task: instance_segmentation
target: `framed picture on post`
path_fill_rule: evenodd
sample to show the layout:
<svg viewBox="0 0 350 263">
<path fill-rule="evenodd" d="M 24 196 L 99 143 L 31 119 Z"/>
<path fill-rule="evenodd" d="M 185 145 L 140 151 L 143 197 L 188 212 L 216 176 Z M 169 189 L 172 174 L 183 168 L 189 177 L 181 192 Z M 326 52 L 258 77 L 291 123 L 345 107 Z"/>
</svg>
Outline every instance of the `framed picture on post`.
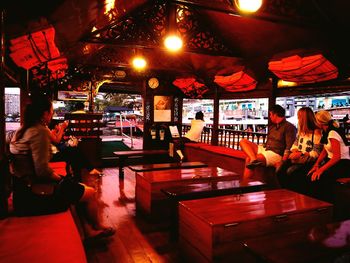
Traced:
<svg viewBox="0 0 350 263">
<path fill-rule="evenodd" d="M 170 122 L 171 120 L 171 96 L 154 96 L 154 122 Z"/>
</svg>

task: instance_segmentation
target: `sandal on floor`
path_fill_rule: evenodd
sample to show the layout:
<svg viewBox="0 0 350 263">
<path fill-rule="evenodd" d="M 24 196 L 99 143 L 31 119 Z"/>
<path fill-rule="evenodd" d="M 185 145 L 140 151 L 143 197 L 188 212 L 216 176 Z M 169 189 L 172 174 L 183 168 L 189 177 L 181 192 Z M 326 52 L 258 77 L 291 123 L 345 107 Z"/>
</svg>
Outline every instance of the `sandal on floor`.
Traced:
<svg viewBox="0 0 350 263">
<path fill-rule="evenodd" d="M 256 160 L 254 160 L 252 161 L 246 165 L 246 168 L 251 169 L 253 169 L 259 166 L 264 166 L 264 163 L 262 161 Z"/>
<path fill-rule="evenodd" d="M 92 244 L 101 240 L 108 237 L 113 236 L 116 232 L 116 231 L 113 227 L 110 227 L 99 230 L 99 233 L 95 235 L 87 237 L 84 239 L 84 243 L 88 245 L 88 244 Z"/>
<path fill-rule="evenodd" d="M 95 238 L 103 238 L 113 236 L 116 232 L 115 228 L 111 227 L 108 227 L 103 229 L 102 228 L 101 232 L 96 235 L 95 234 Z"/>
<path fill-rule="evenodd" d="M 100 171 L 96 169 L 92 169 L 89 173 L 91 175 L 96 175 L 101 176 L 103 173 Z"/>
</svg>

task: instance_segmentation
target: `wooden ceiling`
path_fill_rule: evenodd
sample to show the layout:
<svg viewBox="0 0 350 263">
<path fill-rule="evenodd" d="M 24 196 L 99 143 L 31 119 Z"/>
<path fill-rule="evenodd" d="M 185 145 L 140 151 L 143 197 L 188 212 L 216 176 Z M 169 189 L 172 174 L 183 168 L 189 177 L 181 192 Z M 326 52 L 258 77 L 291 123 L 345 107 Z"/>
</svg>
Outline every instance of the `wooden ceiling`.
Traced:
<svg viewBox="0 0 350 263">
<path fill-rule="evenodd" d="M 243 67 L 250 71 L 258 83 L 257 90 L 265 90 L 272 74 L 268 69 L 268 61 L 273 57 L 286 52 L 290 53 L 304 51 L 319 51 L 339 68 L 339 84 L 350 76 L 349 65 L 350 52 L 347 34 L 350 23 L 348 13 L 350 1 L 342 0 L 329 1 L 325 0 L 304 1 L 300 0 L 265 0 L 262 8 L 258 13 L 248 16 L 240 14 L 232 1 L 224 0 L 180 0 L 176 1 L 156 0 L 152 1 L 140 0 L 123 0 L 115 1 L 116 7 L 105 15 L 106 5 L 104 1 L 92 0 L 40 0 L 21 3 L 21 8 L 17 2 L 9 1 L 2 5 L 5 12 L 4 25 L 5 41 L 52 25 L 56 31 L 55 42 L 62 55 L 68 58 L 70 82 L 75 78 L 88 76 L 98 82 L 108 78 L 121 90 L 126 86 L 135 86 L 141 79 L 153 76 L 166 77 L 170 80 L 180 76 L 194 76 L 202 80 L 208 87 L 212 87 L 214 76 L 221 73 L 230 74 Z M 167 31 L 169 20 L 168 11 L 175 7 L 179 15 L 177 26 L 185 40 L 184 50 L 179 54 L 170 54 L 164 50 L 162 42 Z M 130 66 L 131 57 L 138 52 L 142 53 L 148 61 L 148 70 L 142 73 L 133 71 Z M 124 79 L 117 78 L 116 74 L 120 69 L 127 73 Z M 6 56 L 6 64 L 11 65 L 11 59 Z M 75 75 L 77 69 L 85 74 Z"/>
</svg>

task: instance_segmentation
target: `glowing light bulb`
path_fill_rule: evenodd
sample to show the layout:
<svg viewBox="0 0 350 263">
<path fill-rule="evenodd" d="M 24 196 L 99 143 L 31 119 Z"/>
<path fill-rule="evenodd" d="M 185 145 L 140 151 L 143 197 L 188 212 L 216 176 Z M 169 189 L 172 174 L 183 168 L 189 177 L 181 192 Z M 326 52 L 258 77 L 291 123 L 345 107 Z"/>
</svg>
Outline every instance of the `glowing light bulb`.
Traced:
<svg viewBox="0 0 350 263">
<path fill-rule="evenodd" d="M 175 35 L 171 35 L 167 37 L 164 42 L 166 48 L 170 51 L 175 52 L 182 48 L 183 43 L 180 37 L 179 37 Z"/>
<path fill-rule="evenodd" d="M 250 13 L 255 12 L 260 8 L 262 4 L 262 0 L 237 0 L 237 6 L 240 10 L 244 12 L 248 12 Z"/>
<path fill-rule="evenodd" d="M 140 70 L 144 69 L 145 68 L 147 64 L 146 60 L 142 57 L 135 57 L 132 62 L 134 68 Z"/>
</svg>

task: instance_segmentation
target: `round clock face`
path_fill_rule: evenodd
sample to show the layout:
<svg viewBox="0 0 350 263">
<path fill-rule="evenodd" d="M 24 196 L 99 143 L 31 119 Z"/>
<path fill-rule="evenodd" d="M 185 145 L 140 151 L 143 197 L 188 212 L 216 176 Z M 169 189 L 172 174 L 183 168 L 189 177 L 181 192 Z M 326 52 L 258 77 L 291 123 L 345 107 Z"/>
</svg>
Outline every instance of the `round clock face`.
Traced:
<svg viewBox="0 0 350 263">
<path fill-rule="evenodd" d="M 159 86 L 159 82 L 157 78 L 151 78 L 148 80 L 148 84 L 150 88 L 154 89 L 158 87 Z"/>
</svg>

